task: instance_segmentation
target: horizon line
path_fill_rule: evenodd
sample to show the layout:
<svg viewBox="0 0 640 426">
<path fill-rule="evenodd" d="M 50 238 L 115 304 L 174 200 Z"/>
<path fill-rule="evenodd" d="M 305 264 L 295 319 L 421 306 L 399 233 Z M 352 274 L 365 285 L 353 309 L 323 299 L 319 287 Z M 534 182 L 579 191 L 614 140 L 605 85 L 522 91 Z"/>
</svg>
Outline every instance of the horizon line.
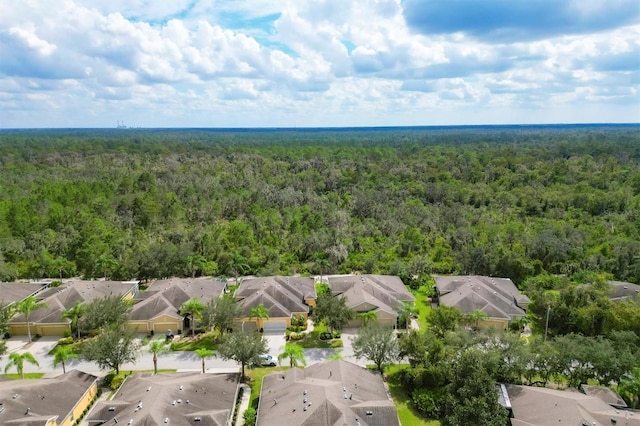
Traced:
<svg viewBox="0 0 640 426">
<path fill-rule="evenodd" d="M 254 127 L 250 126 L 240 127 L 203 127 L 193 126 L 163 127 L 142 127 L 138 126 L 116 127 L 6 127 L 0 127 L 0 131 L 25 130 L 139 130 L 241 130 L 245 131 L 258 130 L 287 130 L 291 131 L 300 130 L 357 130 L 380 129 L 414 129 L 445 128 L 476 128 L 499 127 L 560 127 L 573 126 L 577 127 L 600 126 L 640 126 L 640 122 L 564 122 L 560 123 L 513 123 L 491 124 L 455 124 L 411 125 L 394 125 L 330 126 L 272 126 Z"/>
</svg>

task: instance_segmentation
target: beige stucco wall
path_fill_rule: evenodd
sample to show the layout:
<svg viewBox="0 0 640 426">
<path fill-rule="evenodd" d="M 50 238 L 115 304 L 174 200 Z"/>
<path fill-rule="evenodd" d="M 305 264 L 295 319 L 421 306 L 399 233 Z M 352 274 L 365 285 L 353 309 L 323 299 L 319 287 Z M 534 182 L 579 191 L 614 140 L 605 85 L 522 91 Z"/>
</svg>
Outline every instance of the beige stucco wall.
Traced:
<svg viewBox="0 0 640 426">
<path fill-rule="evenodd" d="M 44 336 L 57 336 L 61 337 L 64 336 L 65 330 L 69 330 L 69 325 L 66 323 L 57 323 L 47 324 L 33 323 L 30 328 L 32 337 L 37 334 Z M 8 328 L 9 332 L 12 336 L 26 336 L 28 332 L 26 323 L 10 323 Z"/>
<path fill-rule="evenodd" d="M 478 328 L 483 329 L 488 329 L 492 328 L 502 330 L 507 330 L 509 321 L 507 319 L 493 318 L 487 318 L 489 319 L 478 321 Z"/>
<path fill-rule="evenodd" d="M 97 379 L 85 393 L 80 399 L 69 414 L 59 424 L 59 426 L 72 426 L 75 420 L 79 419 L 83 412 L 90 404 L 93 399 L 97 393 Z"/>
</svg>

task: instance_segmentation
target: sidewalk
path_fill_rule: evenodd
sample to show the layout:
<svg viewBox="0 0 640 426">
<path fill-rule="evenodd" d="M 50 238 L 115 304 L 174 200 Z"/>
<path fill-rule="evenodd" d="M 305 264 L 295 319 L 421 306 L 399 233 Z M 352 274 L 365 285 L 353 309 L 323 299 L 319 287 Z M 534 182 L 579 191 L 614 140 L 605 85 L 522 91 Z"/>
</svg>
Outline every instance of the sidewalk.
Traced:
<svg viewBox="0 0 640 426">
<path fill-rule="evenodd" d="M 243 415 L 244 413 L 249 407 L 251 392 L 250 387 L 246 384 L 240 384 L 240 388 L 242 389 L 242 395 L 240 403 L 238 406 L 238 411 L 235 424 L 237 426 L 244 426 L 245 422 Z"/>
</svg>

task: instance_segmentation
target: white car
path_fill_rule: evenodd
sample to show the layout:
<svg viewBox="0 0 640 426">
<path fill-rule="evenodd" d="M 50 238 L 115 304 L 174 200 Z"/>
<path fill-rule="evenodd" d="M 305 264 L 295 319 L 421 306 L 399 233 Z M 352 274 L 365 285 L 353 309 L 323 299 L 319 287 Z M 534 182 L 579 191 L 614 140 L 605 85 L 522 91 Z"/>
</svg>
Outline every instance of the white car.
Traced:
<svg viewBox="0 0 640 426">
<path fill-rule="evenodd" d="M 272 367 L 277 365 L 277 362 L 275 358 L 270 355 L 263 355 L 261 358 L 260 366 L 270 366 Z"/>
</svg>

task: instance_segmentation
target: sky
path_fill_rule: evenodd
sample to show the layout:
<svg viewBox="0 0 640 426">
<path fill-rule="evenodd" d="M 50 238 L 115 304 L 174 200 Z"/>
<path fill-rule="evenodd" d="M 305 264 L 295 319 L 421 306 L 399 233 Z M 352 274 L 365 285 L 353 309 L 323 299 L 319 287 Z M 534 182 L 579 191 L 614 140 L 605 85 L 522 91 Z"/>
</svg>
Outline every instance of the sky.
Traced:
<svg viewBox="0 0 640 426">
<path fill-rule="evenodd" d="M 322 127 L 497 124 L 640 122 L 640 1 L 631 0 L 0 0 L 0 128 L 115 127 L 118 123 L 133 127 Z"/>
</svg>

